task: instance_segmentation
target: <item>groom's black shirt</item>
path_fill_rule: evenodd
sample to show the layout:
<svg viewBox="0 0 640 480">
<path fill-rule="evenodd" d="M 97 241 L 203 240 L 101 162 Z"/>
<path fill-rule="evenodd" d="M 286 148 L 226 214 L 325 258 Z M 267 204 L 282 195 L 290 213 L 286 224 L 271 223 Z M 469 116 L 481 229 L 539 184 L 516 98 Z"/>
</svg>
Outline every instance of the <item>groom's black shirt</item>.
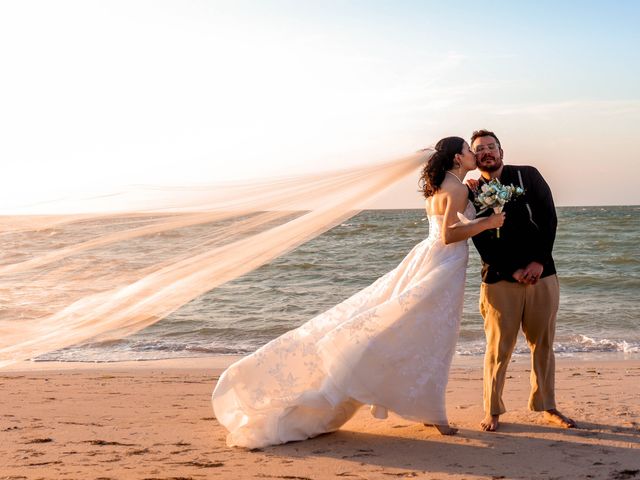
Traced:
<svg viewBox="0 0 640 480">
<path fill-rule="evenodd" d="M 556 273 L 555 265 L 552 256 L 552 251 L 556 233 L 557 219 L 555 208 L 550 188 L 536 168 L 529 166 L 504 165 L 499 181 L 504 185 L 521 186 L 520 177 L 525 191 L 524 195 L 514 198 L 505 205 L 504 210 L 506 217 L 504 224 L 500 229 L 500 238 L 497 238 L 495 229 L 485 231 L 473 237 L 473 241 L 482 259 L 482 280 L 487 283 L 493 283 L 503 280 L 516 282 L 512 275 L 517 269 L 526 267 L 532 260 L 540 263 L 544 266 L 542 278 Z M 493 212 L 489 210 L 478 216 L 488 216 Z M 485 182 L 481 178 L 480 187 Z"/>
</svg>

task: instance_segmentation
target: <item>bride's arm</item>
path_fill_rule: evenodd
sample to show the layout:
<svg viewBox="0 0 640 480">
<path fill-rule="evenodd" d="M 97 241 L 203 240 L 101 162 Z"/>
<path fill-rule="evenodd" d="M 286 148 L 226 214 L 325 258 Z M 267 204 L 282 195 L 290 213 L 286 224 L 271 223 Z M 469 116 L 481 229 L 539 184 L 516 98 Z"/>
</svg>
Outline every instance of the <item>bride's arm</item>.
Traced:
<svg viewBox="0 0 640 480">
<path fill-rule="evenodd" d="M 442 240 L 444 244 L 448 244 L 453 243 L 467 239 L 485 230 L 501 227 L 504 222 L 504 213 L 497 214 L 493 214 L 487 217 L 478 218 L 464 223 L 459 221 L 458 216 L 458 212 L 463 213 L 467 206 L 468 200 L 466 189 L 465 187 L 463 192 L 461 188 L 447 193 L 447 204 L 443 222 L 442 235 Z"/>
</svg>

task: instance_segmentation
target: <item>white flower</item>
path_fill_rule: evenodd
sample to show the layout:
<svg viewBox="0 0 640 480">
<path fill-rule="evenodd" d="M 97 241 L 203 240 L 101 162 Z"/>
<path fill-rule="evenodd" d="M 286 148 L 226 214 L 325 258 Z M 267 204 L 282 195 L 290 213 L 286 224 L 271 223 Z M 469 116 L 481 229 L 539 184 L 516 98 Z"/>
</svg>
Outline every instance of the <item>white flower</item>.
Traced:
<svg viewBox="0 0 640 480">
<path fill-rule="evenodd" d="M 498 179 L 493 179 L 482 186 L 481 191 L 476 198 L 476 203 L 482 207 L 492 208 L 504 206 L 511 199 L 524 193 L 524 190 L 520 187 L 516 187 L 512 185 L 502 185 Z"/>
</svg>

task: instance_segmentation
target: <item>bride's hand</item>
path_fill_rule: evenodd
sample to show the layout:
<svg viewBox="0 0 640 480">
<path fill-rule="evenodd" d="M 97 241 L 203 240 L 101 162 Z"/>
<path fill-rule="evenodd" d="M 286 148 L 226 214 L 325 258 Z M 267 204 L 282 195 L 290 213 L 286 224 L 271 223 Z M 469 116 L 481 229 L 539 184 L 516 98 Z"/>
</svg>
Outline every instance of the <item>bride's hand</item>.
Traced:
<svg viewBox="0 0 640 480">
<path fill-rule="evenodd" d="M 505 219 L 505 214 L 506 213 L 503 212 L 499 213 L 494 213 L 488 217 L 486 217 L 487 227 L 487 229 L 493 229 L 501 227 L 504 223 Z"/>
</svg>

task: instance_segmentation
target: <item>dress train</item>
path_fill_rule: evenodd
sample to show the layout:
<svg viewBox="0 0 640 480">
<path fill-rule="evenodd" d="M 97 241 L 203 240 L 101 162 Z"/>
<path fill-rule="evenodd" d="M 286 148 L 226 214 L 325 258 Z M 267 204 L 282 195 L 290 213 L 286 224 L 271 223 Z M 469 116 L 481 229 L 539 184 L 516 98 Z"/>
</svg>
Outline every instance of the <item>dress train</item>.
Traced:
<svg viewBox="0 0 640 480">
<path fill-rule="evenodd" d="M 413 248 L 398 266 L 358 293 L 299 327 L 275 339 L 229 367 L 220 378 L 211 398 L 217 420 L 229 430 L 227 445 L 257 448 L 308 438 L 338 429 L 364 404 L 372 405 L 372 415 L 383 419 L 388 409 L 407 419 L 430 424 L 447 424 L 445 393 L 451 361 L 455 350 L 462 310 L 468 251 L 467 241 L 444 245 L 441 240 L 442 216 L 429 216 L 429 236 Z M 476 213 L 469 203 L 464 215 L 471 219 Z"/>
</svg>

